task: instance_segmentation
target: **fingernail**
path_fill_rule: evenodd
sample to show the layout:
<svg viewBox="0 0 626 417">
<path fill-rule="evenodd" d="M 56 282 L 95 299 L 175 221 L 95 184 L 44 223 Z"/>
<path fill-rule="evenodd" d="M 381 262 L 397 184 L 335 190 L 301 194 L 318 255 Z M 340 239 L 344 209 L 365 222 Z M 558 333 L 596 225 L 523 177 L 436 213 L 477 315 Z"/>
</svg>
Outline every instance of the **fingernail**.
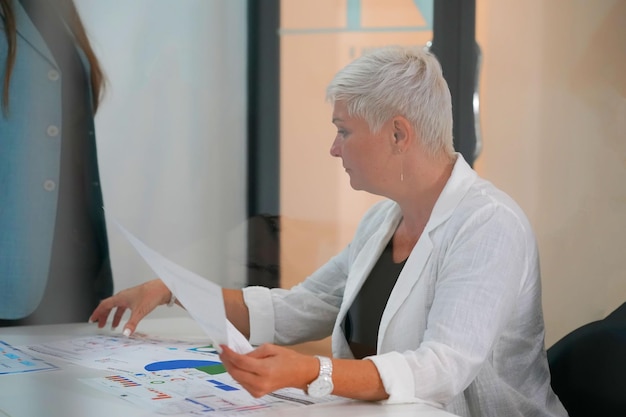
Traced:
<svg viewBox="0 0 626 417">
<path fill-rule="evenodd" d="M 127 329 L 124 329 L 123 334 L 125 337 L 129 337 L 131 333 L 131 330 L 129 328 L 125 328 Z"/>
</svg>

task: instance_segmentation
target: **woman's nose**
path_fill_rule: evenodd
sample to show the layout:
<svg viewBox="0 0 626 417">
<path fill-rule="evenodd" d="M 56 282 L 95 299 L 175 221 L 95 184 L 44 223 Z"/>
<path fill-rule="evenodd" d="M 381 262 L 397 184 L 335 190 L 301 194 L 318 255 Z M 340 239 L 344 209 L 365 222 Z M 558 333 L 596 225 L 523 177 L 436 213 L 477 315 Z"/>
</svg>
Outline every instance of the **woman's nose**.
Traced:
<svg viewBox="0 0 626 417">
<path fill-rule="evenodd" d="M 330 151 L 331 156 L 336 157 L 340 157 L 341 155 L 341 149 L 339 143 L 339 142 L 336 137 L 331 146 Z"/>
</svg>

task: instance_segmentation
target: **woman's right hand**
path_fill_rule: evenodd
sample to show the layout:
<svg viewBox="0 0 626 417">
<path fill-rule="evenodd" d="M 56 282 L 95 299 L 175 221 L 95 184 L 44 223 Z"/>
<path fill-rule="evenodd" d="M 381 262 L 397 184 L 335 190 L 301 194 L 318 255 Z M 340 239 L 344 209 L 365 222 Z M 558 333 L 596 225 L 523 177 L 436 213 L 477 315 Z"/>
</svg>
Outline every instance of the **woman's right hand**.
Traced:
<svg viewBox="0 0 626 417">
<path fill-rule="evenodd" d="M 168 303 L 171 297 L 171 292 L 160 279 L 155 279 L 136 286 L 121 291 L 106 299 L 102 300 L 89 319 L 90 322 L 97 322 L 98 327 L 101 328 L 105 326 L 111 311 L 115 309 L 115 311 L 112 323 L 112 328 L 116 328 L 119 324 L 123 315 L 127 309 L 131 309 L 131 315 L 124 328 L 124 335 L 129 336 L 134 332 L 138 324 L 144 317 L 158 306 L 164 304 Z"/>
</svg>

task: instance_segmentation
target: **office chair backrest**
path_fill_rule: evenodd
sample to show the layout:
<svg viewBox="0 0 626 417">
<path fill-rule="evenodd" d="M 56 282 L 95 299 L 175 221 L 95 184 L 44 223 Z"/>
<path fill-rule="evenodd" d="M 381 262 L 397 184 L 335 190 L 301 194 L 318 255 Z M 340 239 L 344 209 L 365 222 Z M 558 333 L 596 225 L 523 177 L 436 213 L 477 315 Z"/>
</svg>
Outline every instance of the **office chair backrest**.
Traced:
<svg viewBox="0 0 626 417">
<path fill-rule="evenodd" d="M 587 324 L 571 332 L 549 348 L 547 352 L 552 380 L 552 388 L 559 397 L 571 417 L 589 417 L 593 416 L 612 417 L 626 417 L 626 302 L 604 319 Z"/>
</svg>

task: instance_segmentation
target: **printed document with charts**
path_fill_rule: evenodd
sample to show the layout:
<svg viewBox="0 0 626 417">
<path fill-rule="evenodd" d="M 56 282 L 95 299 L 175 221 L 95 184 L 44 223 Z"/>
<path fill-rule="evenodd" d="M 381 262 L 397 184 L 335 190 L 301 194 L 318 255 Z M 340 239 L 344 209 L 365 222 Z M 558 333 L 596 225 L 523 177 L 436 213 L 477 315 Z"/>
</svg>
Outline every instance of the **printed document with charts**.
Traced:
<svg viewBox="0 0 626 417">
<path fill-rule="evenodd" d="M 227 373 L 213 345 L 206 345 L 204 340 L 180 340 L 155 337 L 140 333 L 135 333 L 130 337 L 102 334 L 32 345 L 25 347 L 39 355 L 47 355 L 79 365 L 104 371 L 105 375 L 78 379 L 83 383 L 108 395 L 132 404 L 148 412 L 150 416 L 165 415 L 181 417 L 200 416 L 213 417 L 253 415 L 277 415 L 281 409 L 290 414 L 297 408 L 316 404 L 346 402 L 350 400 L 332 396 L 321 399 L 314 399 L 308 396 L 300 389 L 290 388 L 281 389 L 259 398 L 255 398 Z"/>
<path fill-rule="evenodd" d="M 324 403 L 346 402 L 350 400 L 334 396 L 315 400 L 299 389 L 291 388 L 281 389 L 260 398 L 255 398 L 227 373 L 220 360 L 217 346 L 224 344 L 241 353 L 250 352 L 253 348 L 248 341 L 226 318 L 221 287 L 187 270 L 165 258 L 150 248 L 117 223 L 119 228 L 155 272 L 175 295 L 193 318 L 202 328 L 212 342 L 168 339 L 137 333 L 130 337 L 103 334 L 26 346 L 25 349 L 91 368 L 101 369 L 107 372 L 105 376 L 80 379 L 87 385 L 133 404 L 154 414 L 176 416 L 225 416 L 275 413 L 279 410 Z"/>
</svg>

